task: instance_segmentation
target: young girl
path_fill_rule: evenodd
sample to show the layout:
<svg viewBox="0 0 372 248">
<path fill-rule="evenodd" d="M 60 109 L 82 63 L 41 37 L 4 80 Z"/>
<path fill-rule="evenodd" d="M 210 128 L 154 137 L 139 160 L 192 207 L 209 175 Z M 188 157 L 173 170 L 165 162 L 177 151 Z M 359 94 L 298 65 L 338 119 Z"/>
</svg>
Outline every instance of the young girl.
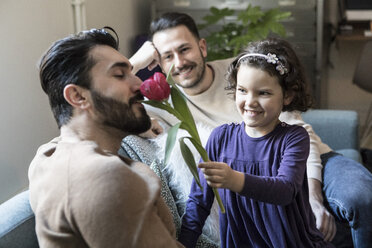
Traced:
<svg viewBox="0 0 372 248">
<path fill-rule="evenodd" d="M 228 73 L 229 89 L 234 92 L 236 106 L 243 119 L 242 124 L 228 124 L 220 126 L 213 131 L 206 146 L 210 160 L 199 164 L 199 175 L 203 187 L 203 191 L 193 182 L 183 221 L 179 240 L 187 247 L 194 247 L 212 205 L 214 197 L 211 187 L 218 188 L 226 210 L 225 214 L 220 213 L 220 227 L 221 247 L 332 247 L 332 245 L 324 241 L 321 232 L 316 228 L 315 219 L 309 204 L 308 185 L 306 179 L 306 162 L 309 152 L 309 136 L 304 128 L 280 122 L 278 118 L 282 111 L 306 111 L 310 105 L 310 98 L 306 91 L 307 86 L 302 67 L 294 51 L 288 42 L 278 39 L 269 39 L 250 44 L 246 51 L 238 56 L 231 64 Z"/>
</svg>

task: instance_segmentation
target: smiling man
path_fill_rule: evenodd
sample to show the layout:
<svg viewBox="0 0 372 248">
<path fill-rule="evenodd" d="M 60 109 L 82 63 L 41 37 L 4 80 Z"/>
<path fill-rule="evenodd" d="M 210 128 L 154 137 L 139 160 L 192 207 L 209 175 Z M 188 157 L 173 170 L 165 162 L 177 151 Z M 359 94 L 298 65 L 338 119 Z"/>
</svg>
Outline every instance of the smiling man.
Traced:
<svg viewBox="0 0 372 248">
<path fill-rule="evenodd" d="M 149 129 L 151 122 L 143 106 L 140 102 L 143 98 L 139 91 L 141 80 L 132 73 L 132 66 L 128 59 L 118 52 L 118 41 L 105 29 L 94 29 L 80 33 L 55 42 L 42 58 L 40 66 L 40 77 L 42 88 L 48 96 L 54 116 L 60 129 L 60 136 L 40 147 L 29 168 L 30 192 L 30 202 L 36 218 L 36 231 L 40 247 L 177 247 L 182 246 L 175 240 L 175 229 L 168 209 L 160 196 L 160 180 L 146 165 L 118 155 L 118 150 L 122 139 L 128 134 L 138 134 Z"/>
</svg>

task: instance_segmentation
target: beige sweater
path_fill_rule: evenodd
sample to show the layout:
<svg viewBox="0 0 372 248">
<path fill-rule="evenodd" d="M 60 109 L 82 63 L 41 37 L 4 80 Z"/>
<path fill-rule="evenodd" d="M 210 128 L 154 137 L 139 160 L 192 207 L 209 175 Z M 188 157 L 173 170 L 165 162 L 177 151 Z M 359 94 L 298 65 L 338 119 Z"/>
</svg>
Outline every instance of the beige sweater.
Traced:
<svg viewBox="0 0 372 248">
<path fill-rule="evenodd" d="M 36 218 L 36 232 L 41 247 L 178 247 L 183 247 L 175 240 L 175 230 L 172 219 L 168 209 L 160 196 L 160 182 L 158 178 L 146 165 L 113 155 L 102 151 L 93 141 L 84 141 L 72 142 L 59 137 L 40 147 L 29 169 L 30 191 L 30 202 Z"/>
</svg>

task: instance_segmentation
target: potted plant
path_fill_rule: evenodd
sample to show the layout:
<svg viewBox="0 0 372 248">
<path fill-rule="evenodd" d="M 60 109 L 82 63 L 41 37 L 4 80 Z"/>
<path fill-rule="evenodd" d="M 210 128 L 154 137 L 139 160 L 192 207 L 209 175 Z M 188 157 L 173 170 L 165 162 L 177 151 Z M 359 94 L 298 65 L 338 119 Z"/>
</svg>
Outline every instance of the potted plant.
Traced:
<svg viewBox="0 0 372 248">
<path fill-rule="evenodd" d="M 250 42 L 266 38 L 270 34 L 277 34 L 284 37 L 286 32 L 284 26 L 279 22 L 290 17 L 291 13 L 282 11 L 278 8 L 269 9 L 264 11 L 258 6 L 253 7 L 250 3 L 246 9 L 238 12 L 238 11 L 228 8 L 219 9 L 214 7 L 210 7 L 210 13 L 203 17 L 204 23 L 199 24 L 198 27 L 201 32 L 206 33 L 204 36 L 207 41 L 208 47 L 208 60 L 212 61 L 218 59 L 229 58 L 235 56 L 240 52 L 241 48 L 245 47 Z"/>
</svg>

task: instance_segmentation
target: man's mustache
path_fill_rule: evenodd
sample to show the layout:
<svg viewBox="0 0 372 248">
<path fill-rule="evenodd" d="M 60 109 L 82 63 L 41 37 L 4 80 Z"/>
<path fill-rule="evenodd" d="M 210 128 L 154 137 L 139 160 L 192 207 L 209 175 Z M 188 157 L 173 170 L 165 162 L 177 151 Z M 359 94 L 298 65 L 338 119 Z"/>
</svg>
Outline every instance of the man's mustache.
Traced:
<svg viewBox="0 0 372 248">
<path fill-rule="evenodd" d="M 184 70 L 188 70 L 188 69 L 196 66 L 196 63 L 192 63 L 187 65 L 186 65 L 180 68 L 175 69 L 172 74 L 172 76 L 178 75 L 179 74 Z"/>
<path fill-rule="evenodd" d="M 137 93 L 136 95 L 130 98 L 129 103 L 130 106 L 134 104 L 135 103 L 143 101 L 144 99 L 143 95 L 141 93 Z"/>
</svg>

